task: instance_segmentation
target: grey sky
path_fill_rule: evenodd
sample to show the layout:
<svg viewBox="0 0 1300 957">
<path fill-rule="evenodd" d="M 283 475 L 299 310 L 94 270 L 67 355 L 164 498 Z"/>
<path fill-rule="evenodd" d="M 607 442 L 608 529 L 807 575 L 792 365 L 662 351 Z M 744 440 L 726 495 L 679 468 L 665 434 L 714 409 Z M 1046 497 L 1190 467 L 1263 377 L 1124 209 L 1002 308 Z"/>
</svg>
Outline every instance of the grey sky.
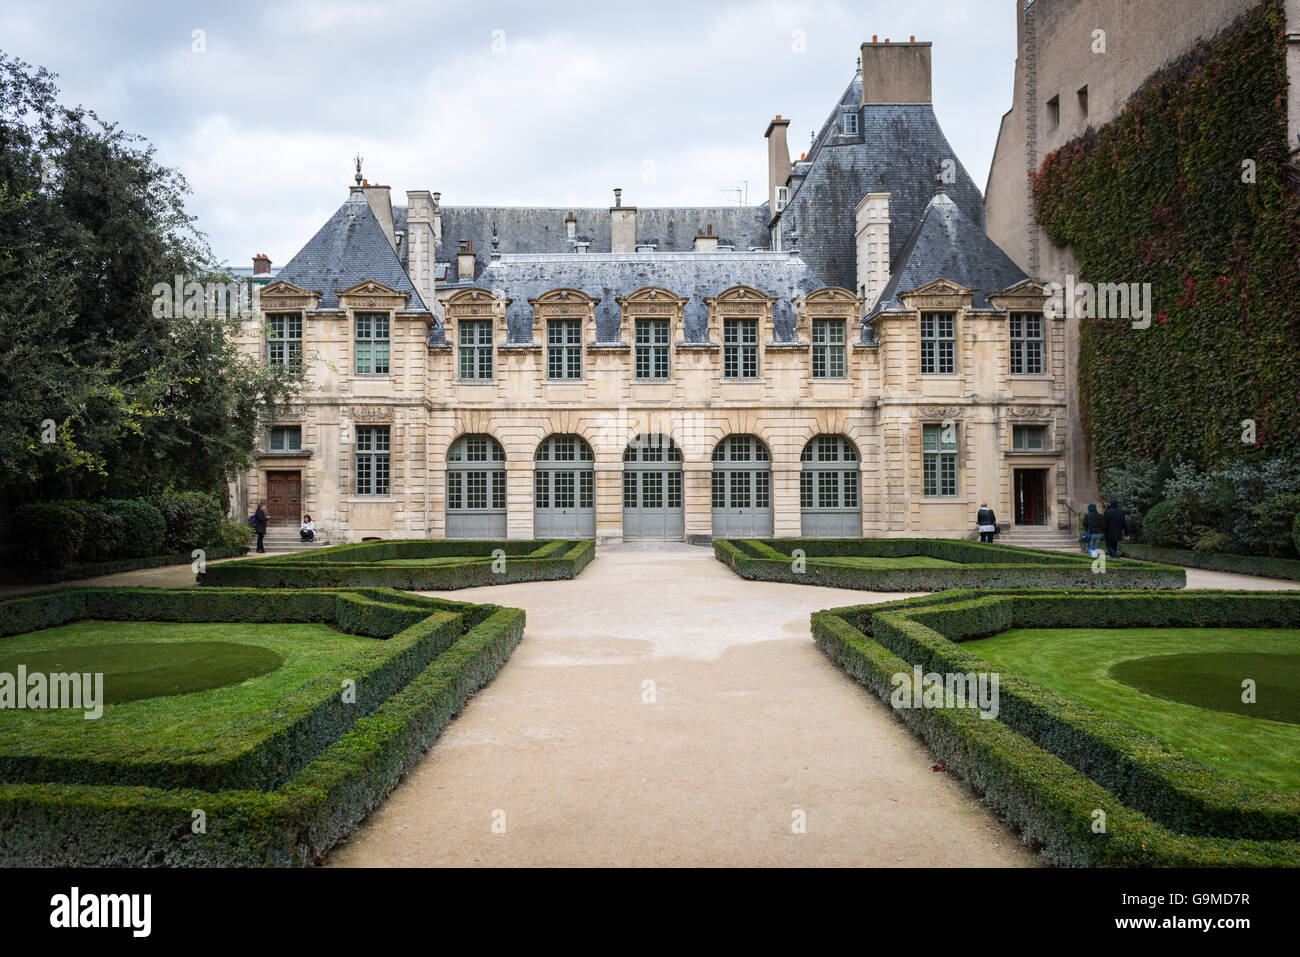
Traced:
<svg viewBox="0 0 1300 957">
<path fill-rule="evenodd" d="M 949 140 L 978 185 L 985 182 L 1001 115 L 1011 105 L 1016 0 L 848 0 L 841 2 L 690 2 L 442 3 L 290 0 L 209 4 L 5 1 L 0 8 L 0 50 L 57 72 L 64 101 L 81 103 L 155 143 L 163 163 L 180 168 L 194 189 L 190 204 L 218 257 L 240 266 L 261 250 L 283 265 L 346 197 L 355 152 L 364 155 L 366 178 L 392 186 L 400 203 L 407 189 L 441 190 L 446 204 L 607 206 L 614 186 L 624 188 L 624 202 L 637 205 L 712 205 L 736 200 L 722 189 L 748 181 L 750 204 L 766 200 L 765 126 L 777 112 L 792 119 L 789 144 L 796 159 L 852 77 L 859 43 L 873 36 L 933 41 L 935 109 Z M 194 31 L 202 29 L 206 52 L 194 53 Z"/>
</svg>

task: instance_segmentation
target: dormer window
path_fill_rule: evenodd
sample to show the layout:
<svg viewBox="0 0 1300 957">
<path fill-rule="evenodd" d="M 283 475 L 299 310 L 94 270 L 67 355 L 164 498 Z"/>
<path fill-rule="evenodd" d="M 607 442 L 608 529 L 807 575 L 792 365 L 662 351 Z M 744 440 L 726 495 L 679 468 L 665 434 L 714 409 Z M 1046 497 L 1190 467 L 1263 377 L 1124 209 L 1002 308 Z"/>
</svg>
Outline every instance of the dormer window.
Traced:
<svg viewBox="0 0 1300 957">
<path fill-rule="evenodd" d="M 857 112 L 846 112 L 841 115 L 841 132 L 845 135 L 857 135 L 859 131 L 859 118 Z"/>
<path fill-rule="evenodd" d="M 789 199 L 789 186 L 779 186 L 776 190 L 776 211 L 781 211 L 788 205 Z"/>
</svg>

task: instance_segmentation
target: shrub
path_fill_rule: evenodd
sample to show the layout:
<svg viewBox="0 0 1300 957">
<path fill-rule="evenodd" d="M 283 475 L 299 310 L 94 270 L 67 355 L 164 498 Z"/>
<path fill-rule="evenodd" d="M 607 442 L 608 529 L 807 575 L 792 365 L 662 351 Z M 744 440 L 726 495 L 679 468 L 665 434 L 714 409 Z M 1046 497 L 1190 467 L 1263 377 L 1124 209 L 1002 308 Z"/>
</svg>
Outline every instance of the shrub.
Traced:
<svg viewBox="0 0 1300 957">
<path fill-rule="evenodd" d="M 145 557 L 161 554 L 166 531 L 166 524 L 162 514 L 156 507 L 141 499 L 106 499 L 100 503 L 108 514 L 110 522 L 115 523 L 114 533 L 119 535 L 121 546 L 114 557 Z"/>
<path fill-rule="evenodd" d="M 1147 461 L 1133 460 L 1105 469 L 1101 483 L 1102 502 L 1117 501 L 1125 511 L 1131 534 L 1136 537 L 1142 534 L 1142 516 L 1161 499 L 1162 476 L 1166 466 Z M 1099 508 L 1105 507 L 1099 502 Z"/>
<path fill-rule="evenodd" d="M 116 529 L 114 524 L 110 523 L 107 512 L 101 504 L 77 500 L 71 500 L 60 503 L 76 511 L 83 519 L 83 537 L 82 544 L 76 556 L 77 563 L 89 563 L 106 561 L 112 558 L 121 541 L 121 536 L 115 533 Z"/>
<path fill-rule="evenodd" d="M 15 510 L 12 522 L 13 543 L 19 561 L 39 569 L 62 570 L 75 558 L 83 544 L 85 521 L 77 510 L 66 503 L 39 502 L 24 505 Z"/>
<path fill-rule="evenodd" d="M 1293 536 L 1293 529 L 1296 517 L 1300 510 L 1300 493 L 1281 493 L 1268 498 L 1254 511 L 1254 527 L 1256 538 L 1263 551 L 1271 557 L 1292 557 L 1298 553 Z"/>
<path fill-rule="evenodd" d="M 226 517 L 223 509 L 215 497 L 198 491 L 167 491 L 160 496 L 156 504 L 164 519 L 166 528 L 163 550 L 170 553 L 187 551 L 196 548 L 211 548 L 217 545 Z"/>
<path fill-rule="evenodd" d="M 1228 535 L 1221 530 L 1206 528 L 1198 528 L 1192 544 L 1193 551 L 1212 553 L 1223 553 L 1230 552 L 1232 548 L 1232 542 Z"/>
<path fill-rule="evenodd" d="M 1196 537 L 1198 528 L 1204 528 L 1204 511 L 1196 502 L 1186 498 L 1175 498 L 1157 504 L 1145 515 L 1144 528 L 1144 539 L 1156 546 L 1181 548 L 1190 546 Z"/>
<path fill-rule="evenodd" d="M 1300 553 L 1300 512 L 1295 517 L 1292 528 L 1292 532 L 1293 544 L 1297 552 Z"/>
<path fill-rule="evenodd" d="M 229 550 L 246 551 L 253 539 L 254 533 L 246 522 L 223 520 L 215 538 L 218 550 Z"/>
</svg>

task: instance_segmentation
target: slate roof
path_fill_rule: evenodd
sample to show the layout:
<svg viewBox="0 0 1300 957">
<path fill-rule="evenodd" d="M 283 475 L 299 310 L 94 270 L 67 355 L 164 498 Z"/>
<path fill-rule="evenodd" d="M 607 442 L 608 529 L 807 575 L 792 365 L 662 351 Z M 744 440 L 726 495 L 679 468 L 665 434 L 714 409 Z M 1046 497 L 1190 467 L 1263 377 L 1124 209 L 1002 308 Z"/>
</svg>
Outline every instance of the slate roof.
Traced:
<svg viewBox="0 0 1300 957">
<path fill-rule="evenodd" d="M 428 311 L 361 192 L 357 190 L 350 193 L 348 199 L 297 254 L 277 272 L 276 278 L 310 290 L 323 292 L 319 307 L 325 309 L 338 308 L 338 292 L 368 279 L 381 283 L 410 295 L 405 311 Z"/>
<path fill-rule="evenodd" d="M 533 309 L 528 300 L 558 288 L 574 288 L 600 300 L 596 307 L 597 342 L 631 342 L 630 330 L 620 330 L 621 310 L 616 300 L 646 286 L 659 286 L 688 299 L 684 307 L 685 339 L 689 342 L 706 342 L 707 299 L 735 285 L 749 285 L 778 300 L 773 305 L 774 335 L 778 341 L 793 341 L 796 324 L 792 298 L 817 290 L 825 285 L 802 260 L 787 253 L 714 252 L 710 253 L 678 253 L 531 255 L 503 255 L 499 261 L 489 264 L 481 274 L 476 286 L 512 299 L 507 312 L 510 343 L 541 342 L 541 333 L 533 334 Z M 441 327 L 433 331 L 441 337 Z"/>
<path fill-rule="evenodd" d="M 491 251 L 492 226 L 496 223 L 501 254 L 573 254 L 565 220 L 571 211 L 576 218 L 576 240 L 590 242 L 589 253 L 610 253 L 612 244 L 610 208 L 450 206 L 442 204 L 442 239 L 437 250 L 437 259 L 454 262 L 462 240 L 470 240 L 476 256 L 476 279 L 483 273 Z M 636 242 L 655 245 L 657 252 L 692 252 L 695 233 L 711 225 L 721 245 L 731 245 L 738 251 L 770 247 L 768 203 L 755 206 L 679 207 L 639 207 L 637 211 Z M 407 206 L 393 206 L 395 230 L 407 229 Z"/>
<path fill-rule="evenodd" d="M 947 194 L 941 191 L 934 194 L 916 226 L 906 238 L 889 281 L 872 311 L 873 316 L 881 311 L 904 308 L 897 293 L 916 289 L 940 278 L 955 282 L 973 291 L 972 306 L 978 309 L 992 308 L 986 295 L 1008 288 L 1028 277 L 987 235 L 981 223 L 974 223 Z"/>
<path fill-rule="evenodd" d="M 831 284 L 856 290 L 855 207 L 868 192 L 889 192 L 891 227 L 890 259 L 895 264 L 908 237 L 915 228 L 934 193 L 941 161 L 951 158 L 955 182 L 946 185 L 948 194 L 966 218 L 983 230 L 985 221 L 982 195 L 941 130 L 931 104 L 860 105 L 861 79 L 855 77 L 827 118 L 809 150 L 805 176 L 796 183 L 786 208 L 778 215 L 783 249 L 791 246 L 790 234 L 797 228 L 797 245 L 805 261 Z M 839 116 L 848 110 L 859 114 L 859 134 L 840 134 Z"/>
</svg>

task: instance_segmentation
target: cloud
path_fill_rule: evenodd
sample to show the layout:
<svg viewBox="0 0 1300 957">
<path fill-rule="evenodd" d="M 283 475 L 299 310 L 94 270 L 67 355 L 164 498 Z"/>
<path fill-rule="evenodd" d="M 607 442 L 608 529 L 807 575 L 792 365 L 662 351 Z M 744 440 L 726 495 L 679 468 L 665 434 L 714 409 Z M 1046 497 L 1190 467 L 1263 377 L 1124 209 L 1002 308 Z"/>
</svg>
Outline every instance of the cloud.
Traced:
<svg viewBox="0 0 1300 957">
<path fill-rule="evenodd" d="M 608 205 L 615 185 L 636 205 L 713 205 L 735 197 L 722 191 L 747 181 L 751 203 L 767 197 L 764 128 L 776 112 L 791 117 L 790 144 L 796 157 L 852 77 L 858 43 L 874 34 L 901 39 L 912 33 L 934 42 L 934 97 L 940 123 L 977 184 L 985 180 L 1000 117 L 1010 104 L 1016 29 L 1011 4 L 923 0 L 914 3 L 666 2 L 623 5 L 576 0 L 566 4 L 392 3 L 292 0 L 195 5 L 66 3 L 56 9 L 36 0 L 12 0 L 0 13 L 5 51 L 56 71 L 65 101 L 82 103 L 157 144 L 161 161 L 182 170 L 194 190 L 190 205 L 218 256 L 240 265 L 260 250 L 283 264 L 345 198 L 355 152 L 365 156 L 365 176 L 395 189 L 438 189 L 448 205 Z M 195 30 L 203 30 L 204 53 L 193 53 Z"/>
</svg>

